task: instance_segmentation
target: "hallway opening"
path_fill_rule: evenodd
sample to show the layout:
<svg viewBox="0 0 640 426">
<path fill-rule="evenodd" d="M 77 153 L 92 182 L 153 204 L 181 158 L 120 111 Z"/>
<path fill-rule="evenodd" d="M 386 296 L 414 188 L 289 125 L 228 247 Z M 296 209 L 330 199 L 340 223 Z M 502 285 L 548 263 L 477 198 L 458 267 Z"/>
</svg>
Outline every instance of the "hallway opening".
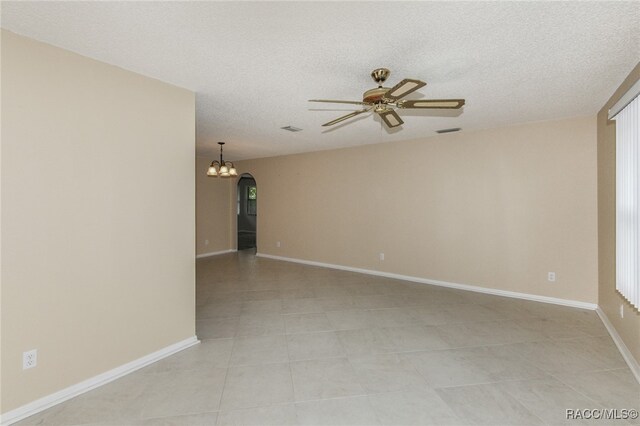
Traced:
<svg viewBox="0 0 640 426">
<path fill-rule="evenodd" d="M 257 189 L 256 182 L 252 175 L 248 173 L 243 173 L 237 183 L 237 250 L 255 249 L 257 247 L 256 240 L 257 218 Z"/>
</svg>

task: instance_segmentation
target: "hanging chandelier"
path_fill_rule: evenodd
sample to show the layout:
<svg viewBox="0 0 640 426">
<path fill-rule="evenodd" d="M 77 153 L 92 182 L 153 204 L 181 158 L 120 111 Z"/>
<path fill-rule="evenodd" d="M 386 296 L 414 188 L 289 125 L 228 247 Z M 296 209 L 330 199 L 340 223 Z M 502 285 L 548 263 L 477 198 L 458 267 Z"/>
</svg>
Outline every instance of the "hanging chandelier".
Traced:
<svg viewBox="0 0 640 426">
<path fill-rule="evenodd" d="M 232 162 L 227 161 L 226 163 L 223 159 L 223 146 L 226 142 L 217 142 L 220 146 L 220 161 L 216 160 L 212 161 L 209 167 L 207 172 L 207 176 L 212 177 L 223 177 L 221 178 L 235 177 L 238 175 L 235 167 Z"/>
</svg>

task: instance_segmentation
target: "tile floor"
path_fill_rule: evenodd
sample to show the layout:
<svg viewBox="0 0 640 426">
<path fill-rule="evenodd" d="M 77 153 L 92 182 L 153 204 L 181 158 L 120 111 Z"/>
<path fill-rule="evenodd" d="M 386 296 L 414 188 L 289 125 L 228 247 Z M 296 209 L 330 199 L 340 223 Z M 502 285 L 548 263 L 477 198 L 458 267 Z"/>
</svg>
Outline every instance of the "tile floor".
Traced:
<svg viewBox="0 0 640 426">
<path fill-rule="evenodd" d="M 565 409 L 640 408 L 640 389 L 595 312 L 462 291 L 258 258 L 246 252 L 199 260 L 197 264 L 197 333 L 202 343 L 130 375 L 25 420 L 19 424 L 70 425 L 96 424 L 133 425 L 508 425 L 576 423 L 565 421 Z M 617 419 L 609 424 L 628 424 L 634 422 Z M 591 420 L 586 423 L 607 424 Z"/>
</svg>

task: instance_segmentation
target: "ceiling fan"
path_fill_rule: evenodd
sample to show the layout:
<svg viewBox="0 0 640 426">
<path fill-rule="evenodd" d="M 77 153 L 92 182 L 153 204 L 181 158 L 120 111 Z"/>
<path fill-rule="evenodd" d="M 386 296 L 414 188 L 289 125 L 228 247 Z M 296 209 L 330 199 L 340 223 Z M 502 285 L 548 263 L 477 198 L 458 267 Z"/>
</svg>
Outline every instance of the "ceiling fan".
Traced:
<svg viewBox="0 0 640 426">
<path fill-rule="evenodd" d="M 465 99 L 456 99 L 404 100 L 401 99 L 426 85 L 423 81 L 412 79 L 404 79 L 391 88 L 381 86 L 390 75 L 390 70 L 383 68 L 379 68 L 372 71 L 371 76 L 378 86 L 363 93 L 363 101 L 352 101 L 317 99 L 308 100 L 311 102 L 316 102 L 350 104 L 360 105 L 365 108 L 353 112 L 323 124 L 323 126 L 331 126 L 366 112 L 373 111 L 378 114 L 383 121 L 390 129 L 402 125 L 403 121 L 394 109 L 460 109 L 465 103 Z"/>
</svg>

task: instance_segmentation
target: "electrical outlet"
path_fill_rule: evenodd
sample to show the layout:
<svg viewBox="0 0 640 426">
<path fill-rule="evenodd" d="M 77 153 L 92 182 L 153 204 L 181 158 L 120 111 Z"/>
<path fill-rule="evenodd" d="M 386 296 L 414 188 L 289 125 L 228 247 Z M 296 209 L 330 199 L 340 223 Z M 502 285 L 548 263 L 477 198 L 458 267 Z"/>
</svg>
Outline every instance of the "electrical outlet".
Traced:
<svg viewBox="0 0 640 426">
<path fill-rule="evenodd" d="M 23 370 L 35 367 L 37 364 L 37 351 L 36 349 L 28 351 L 24 352 L 23 353 Z"/>
<path fill-rule="evenodd" d="M 209 240 L 208 239 L 204 241 L 205 246 L 206 245 L 209 245 Z"/>
<path fill-rule="evenodd" d="M 385 258 L 385 254 L 383 253 L 379 253 L 379 259 L 380 261 L 384 261 Z"/>
<path fill-rule="evenodd" d="M 277 248 L 281 247 L 281 242 L 279 241 L 276 242 L 276 247 L 279 247 Z"/>
<path fill-rule="evenodd" d="M 620 306 L 620 318 L 624 318 L 624 306 L 622 303 Z"/>
<path fill-rule="evenodd" d="M 548 272 L 548 281 L 551 282 L 555 282 L 556 280 L 556 276 L 555 272 Z"/>
</svg>

